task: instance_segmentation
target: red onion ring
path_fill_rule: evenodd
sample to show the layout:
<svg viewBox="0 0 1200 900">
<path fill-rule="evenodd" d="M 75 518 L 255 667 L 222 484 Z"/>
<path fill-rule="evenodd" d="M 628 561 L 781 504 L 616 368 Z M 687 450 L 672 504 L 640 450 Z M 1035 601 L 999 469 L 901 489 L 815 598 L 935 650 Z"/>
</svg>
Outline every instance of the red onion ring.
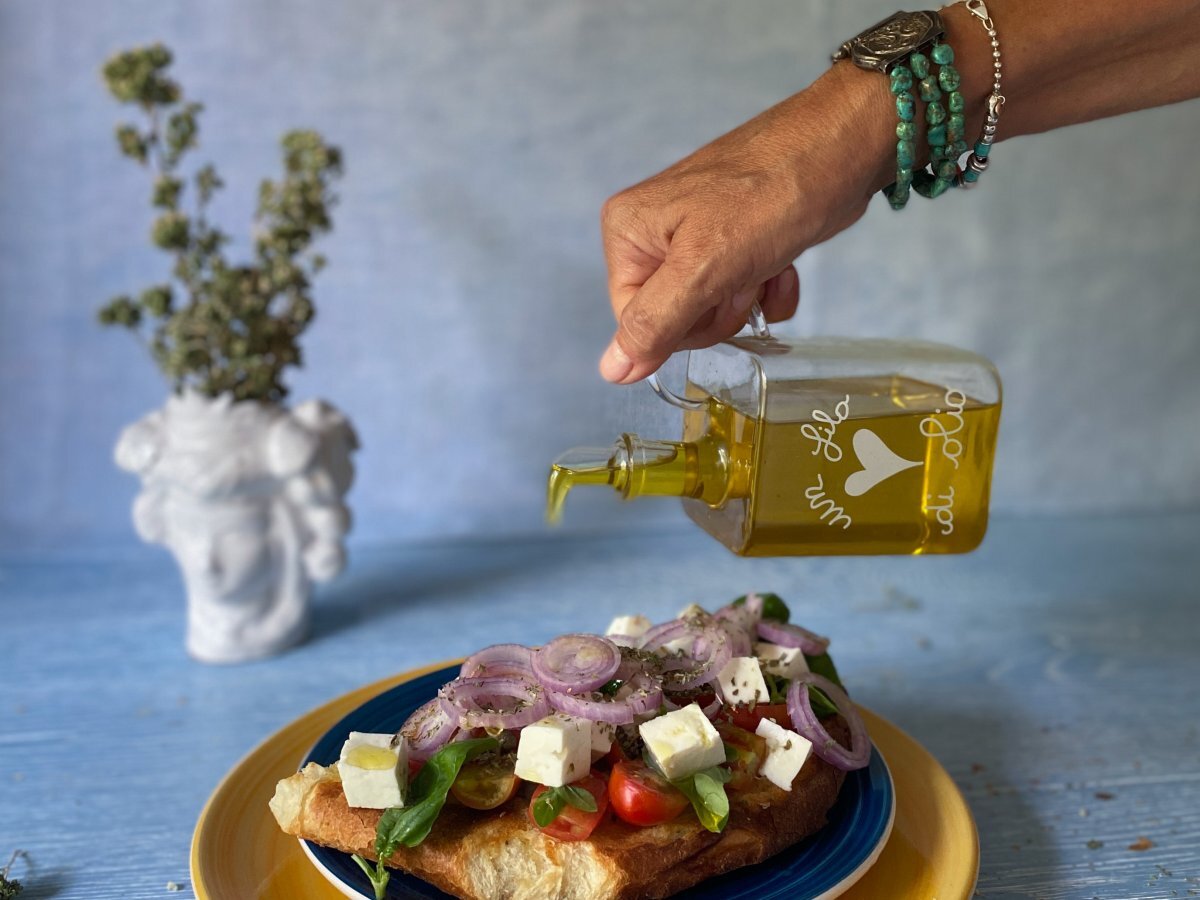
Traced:
<svg viewBox="0 0 1200 900">
<path fill-rule="evenodd" d="M 398 731 L 408 741 L 409 757 L 422 762 L 447 743 L 458 727 L 459 713 L 451 704 L 438 695 L 417 708 Z"/>
<path fill-rule="evenodd" d="M 463 663 L 460 672 L 460 677 L 479 677 L 520 676 L 532 679 L 533 673 L 531 661 L 532 649 L 518 644 L 497 644 L 485 648 L 468 657 Z"/>
<path fill-rule="evenodd" d="M 850 771 L 865 767 L 870 759 L 871 745 L 865 724 L 856 708 L 846 693 L 829 679 L 815 673 L 809 672 L 795 676 L 787 693 L 787 708 L 795 730 L 813 743 L 813 750 L 819 757 L 838 769 Z M 850 727 L 850 748 L 842 747 L 821 724 L 812 707 L 808 685 L 818 687 L 832 702 Z"/>
<path fill-rule="evenodd" d="M 610 681 L 618 670 L 622 660 L 620 648 L 607 638 L 591 634 L 567 634 L 554 639 L 533 653 L 532 658 L 533 671 L 539 682 L 551 692 L 576 694 L 591 692 Z"/>
<path fill-rule="evenodd" d="M 683 619 L 674 619 L 653 627 L 642 636 L 641 648 L 653 651 L 662 648 L 665 644 L 682 636 L 695 627 Z"/>
<path fill-rule="evenodd" d="M 717 623 L 702 626 L 693 639 L 690 657 L 668 658 L 664 660 L 663 684 L 665 688 L 676 691 L 687 690 L 715 680 L 720 672 L 732 657 L 731 643 L 727 634 Z"/>
<path fill-rule="evenodd" d="M 542 688 L 526 678 L 513 676 L 509 677 L 483 677 L 459 678 L 444 685 L 438 693 L 460 713 L 460 724 L 466 728 L 517 729 L 533 723 L 550 713 L 550 705 Z M 498 702 L 505 700 L 515 701 L 509 708 L 498 707 Z"/>
<path fill-rule="evenodd" d="M 804 653 L 810 655 L 820 655 L 825 653 L 830 643 L 830 639 L 822 636 L 796 625 L 767 620 L 763 620 L 757 624 L 757 634 L 764 640 L 784 647 L 798 648 Z"/>
</svg>

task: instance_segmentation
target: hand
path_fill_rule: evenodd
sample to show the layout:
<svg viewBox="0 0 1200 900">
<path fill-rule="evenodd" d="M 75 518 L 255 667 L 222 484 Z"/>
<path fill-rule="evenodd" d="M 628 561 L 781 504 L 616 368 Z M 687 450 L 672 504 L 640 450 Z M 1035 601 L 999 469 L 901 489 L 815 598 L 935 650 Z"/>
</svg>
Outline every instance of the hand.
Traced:
<svg viewBox="0 0 1200 900">
<path fill-rule="evenodd" d="M 860 219 L 872 194 L 888 180 L 895 143 L 892 104 L 885 79 L 840 63 L 805 91 L 772 108 L 657 175 L 610 198 L 602 213 L 602 234 L 609 275 L 609 293 L 619 328 L 600 362 L 600 373 L 609 381 L 628 384 L 652 373 L 675 351 L 709 346 L 736 334 L 745 325 L 750 306 L 757 299 L 769 322 L 793 316 L 799 300 L 798 276 L 792 263 L 804 250 L 834 235 Z"/>
</svg>

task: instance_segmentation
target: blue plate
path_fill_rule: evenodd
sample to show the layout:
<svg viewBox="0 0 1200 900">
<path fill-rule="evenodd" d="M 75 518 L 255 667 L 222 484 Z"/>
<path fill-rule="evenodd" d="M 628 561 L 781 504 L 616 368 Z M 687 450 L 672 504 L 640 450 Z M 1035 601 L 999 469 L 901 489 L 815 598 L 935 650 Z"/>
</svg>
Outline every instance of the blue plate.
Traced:
<svg viewBox="0 0 1200 900">
<path fill-rule="evenodd" d="M 868 767 L 849 773 L 824 830 L 758 865 L 740 868 L 688 890 L 687 897 L 714 900 L 785 898 L 789 900 L 828 900 L 850 887 L 871 866 L 889 836 L 894 814 L 894 791 L 891 776 L 880 753 L 874 748 Z M 396 731 L 419 705 L 433 697 L 440 686 L 458 674 L 458 665 L 452 665 L 401 684 L 368 701 L 344 717 L 318 740 L 301 765 L 313 762 L 326 766 L 336 761 L 349 731 L 384 733 Z M 349 855 L 305 841 L 305 850 L 328 880 L 346 894 L 374 900 L 369 882 Z M 451 900 L 451 896 L 412 876 L 393 869 L 387 896 L 397 899 Z"/>
</svg>

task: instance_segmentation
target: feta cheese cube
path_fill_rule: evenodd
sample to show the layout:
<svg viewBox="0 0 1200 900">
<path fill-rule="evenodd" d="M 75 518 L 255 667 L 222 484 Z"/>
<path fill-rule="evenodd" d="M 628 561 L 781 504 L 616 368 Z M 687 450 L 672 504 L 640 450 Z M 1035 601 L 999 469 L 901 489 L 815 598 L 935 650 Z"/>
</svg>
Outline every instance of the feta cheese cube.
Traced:
<svg viewBox="0 0 1200 900">
<path fill-rule="evenodd" d="M 790 679 L 809 671 L 808 665 L 804 655 L 799 648 L 788 648 L 773 643 L 760 641 L 755 643 L 754 648 L 755 655 L 759 660 L 762 669 L 768 673 Z"/>
<path fill-rule="evenodd" d="M 790 791 L 793 781 L 803 766 L 812 749 L 812 742 L 793 731 L 784 728 L 772 720 L 765 718 L 758 723 L 756 734 L 766 740 L 768 751 L 766 759 L 760 767 L 759 774 L 784 790 Z"/>
<path fill-rule="evenodd" d="M 587 720 L 562 714 L 552 714 L 521 729 L 514 774 L 523 779 L 552 787 L 561 786 L 577 780 L 589 773 L 593 743 L 591 723 Z"/>
<path fill-rule="evenodd" d="M 614 726 L 601 722 L 591 722 L 591 757 L 593 762 L 608 753 L 612 746 Z"/>
<path fill-rule="evenodd" d="M 605 631 L 605 636 L 622 635 L 633 637 L 641 637 L 652 627 L 652 623 L 647 617 L 638 614 L 627 616 L 616 616 Z"/>
<path fill-rule="evenodd" d="M 655 762 L 664 775 L 671 780 L 682 778 L 701 770 L 724 763 L 726 759 L 724 744 L 715 728 L 704 715 L 698 704 L 693 703 L 687 706 L 655 718 L 640 725 L 639 732 Z"/>
<path fill-rule="evenodd" d="M 408 757 L 407 742 L 402 736 L 394 741 L 394 734 L 380 734 L 351 732 L 340 753 L 338 768 L 347 804 L 356 808 L 385 809 L 404 806 L 408 775 Z"/>
<path fill-rule="evenodd" d="M 728 705 L 738 705 L 751 706 L 760 702 L 765 703 L 769 701 L 769 695 L 758 660 L 753 657 L 734 657 L 722 669 L 718 675 L 717 685 L 722 700 Z"/>
<path fill-rule="evenodd" d="M 691 603 L 680 610 L 677 614 L 677 618 L 683 619 L 699 617 L 700 618 L 709 618 L 710 614 L 701 606 L 695 603 Z"/>
</svg>

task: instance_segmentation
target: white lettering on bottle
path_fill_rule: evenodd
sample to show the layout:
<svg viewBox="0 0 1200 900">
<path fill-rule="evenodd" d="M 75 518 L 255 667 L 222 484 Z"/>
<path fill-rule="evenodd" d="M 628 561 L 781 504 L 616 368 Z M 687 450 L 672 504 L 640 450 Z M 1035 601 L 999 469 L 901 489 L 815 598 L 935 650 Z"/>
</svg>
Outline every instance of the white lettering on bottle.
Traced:
<svg viewBox="0 0 1200 900">
<path fill-rule="evenodd" d="M 964 428 L 963 411 L 967 397 L 958 389 L 948 389 L 943 397 L 947 410 L 935 409 L 934 414 L 923 418 L 919 424 L 920 431 L 926 438 L 938 438 L 941 442 L 940 448 L 943 456 L 951 462 L 956 470 L 959 468 L 962 454 L 964 449 L 961 441 L 953 436 Z M 939 416 L 949 416 L 950 422 L 946 422 Z"/>
<path fill-rule="evenodd" d="M 852 519 L 844 510 L 825 495 L 822 475 L 818 472 L 816 476 L 817 483 L 805 489 L 805 497 L 809 500 L 811 509 L 815 511 L 823 510 L 819 515 L 820 520 L 829 520 L 825 523 L 831 527 L 841 522 L 843 530 L 849 528 L 852 523 Z"/>
<path fill-rule="evenodd" d="M 834 442 L 837 426 L 849 416 L 850 395 L 846 395 L 843 400 L 837 403 L 832 418 L 825 410 L 816 409 L 812 411 L 812 418 L 827 427 L 819 430 L 813 423 L 803 423 L 800 430 L 802 435 L 816 443 L 811 455 L 822 454 L 828 462 L 839 462 L 843 455 L 842 449 Z"/>
<path fill-rule="evenodd" d="M 954 518 L 953 509 L 955 492 L 953 486 L 948 486 L 948 493 L 939 495 L 937 499 L 941 501 L 941 505 L 929 504 L 926 508 L 934 514 L 942 530 L 942 535 L 947 536 L 954 532 Z M 927 495 L 926 501 L 933 500 L 933 495 Z"/>
</svg>

